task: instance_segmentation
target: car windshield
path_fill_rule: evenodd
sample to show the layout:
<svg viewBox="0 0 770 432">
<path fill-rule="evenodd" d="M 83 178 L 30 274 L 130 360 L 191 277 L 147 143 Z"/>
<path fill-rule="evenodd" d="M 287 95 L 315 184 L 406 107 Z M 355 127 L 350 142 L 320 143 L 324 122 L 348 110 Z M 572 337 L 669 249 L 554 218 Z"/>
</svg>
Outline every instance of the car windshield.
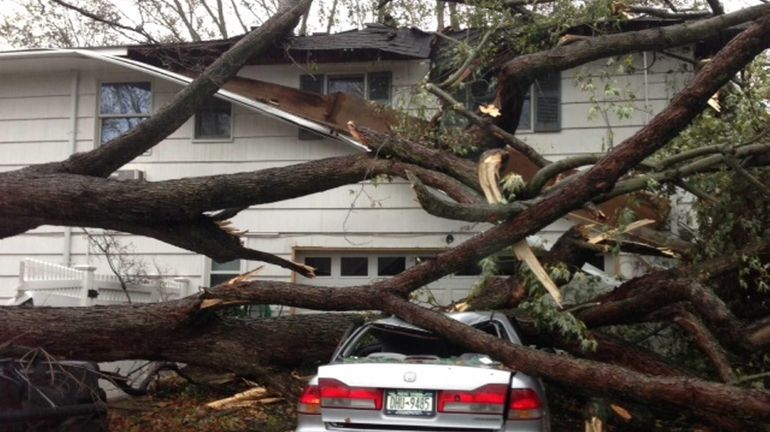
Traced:
<svg viewBox="0 0 770 432">
<path fill-rule="evenodd" d="M 429 332 L 415 329 L 379 324 L 371 324 L 342 352 L 341 358 L 351 358 L 370 357 L 381 353 L 398 354 L 408 356 L 435 356 L 441 358 L 457 357 L 468 352 L 468 349 Z M 490 321 L 474 326 L 478 329 L 501 338 L 502 330 L 498 323 Z"/>
</svg>

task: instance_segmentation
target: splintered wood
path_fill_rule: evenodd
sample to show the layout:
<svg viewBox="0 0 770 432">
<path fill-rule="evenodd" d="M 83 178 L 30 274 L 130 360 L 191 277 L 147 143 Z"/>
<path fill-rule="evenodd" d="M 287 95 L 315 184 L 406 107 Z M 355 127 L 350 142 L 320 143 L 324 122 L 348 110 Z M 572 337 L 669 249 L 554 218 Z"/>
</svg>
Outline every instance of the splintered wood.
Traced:
<svg viewBox="0 0 770 432">
<path fill-rule="evenodd" d="M 214 401 L 206 404 L 208 408 L 220 410 L 225 409 L 249 406 L 256 404 L 261 404 L 261 405 L 274 403 L 283 399 L 276 397 L 267 397 L 268 395 L 267 389 L 263 387 L 255 387 L 234 395 L 230 397 Z"/>
<path fill-rule="evenodd" d="M 478 167 L 478 179 L 481 187 L 487 200 L 490 204 L 499 204 L 504 200 L 498 184 L 499 178 L 499 171 L 502 164 L 502 155 L 498 152 L 488 152 L 483 155 Z M 561 308 L 561 294 L 557 286 L 551 279 L 529 246 L 526 240 L 522 240 L 513 245 L 513 250 L 518 260 L 525 262 L 529 268 L 553 298 L 557 305 Z"/>
</svg>

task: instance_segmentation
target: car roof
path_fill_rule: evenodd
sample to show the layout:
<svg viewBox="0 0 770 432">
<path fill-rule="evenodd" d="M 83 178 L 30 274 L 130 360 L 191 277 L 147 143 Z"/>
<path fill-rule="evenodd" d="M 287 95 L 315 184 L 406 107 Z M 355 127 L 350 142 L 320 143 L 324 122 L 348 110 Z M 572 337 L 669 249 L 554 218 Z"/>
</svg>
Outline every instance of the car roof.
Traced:
<svg viewBox="0 0 770 432">
<path fill-rule="evenodd" d="M 450 313 L 444 314 L 448 317 L 454 319 L 467 325 L 474 325 L 482 322 L 491 320 L 495 314 L 501 316 L 505 316 L 499 312 L 489 311 L 475 311 L 473 312 L 468 312 Z M 389 317 L 373 321 L 370 325 L 380 325 L 405 328 L 424 331 L 421 327 L 411 324 L 395 316 Z"/>
</svg>

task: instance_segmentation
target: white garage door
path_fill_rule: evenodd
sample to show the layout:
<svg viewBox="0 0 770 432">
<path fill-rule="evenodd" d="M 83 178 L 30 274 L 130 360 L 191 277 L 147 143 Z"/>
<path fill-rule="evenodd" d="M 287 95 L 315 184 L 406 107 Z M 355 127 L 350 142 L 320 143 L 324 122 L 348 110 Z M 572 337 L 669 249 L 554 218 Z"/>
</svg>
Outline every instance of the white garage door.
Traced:
<svg viewBox="0 0 770 432">
<path fill-rule="evenodd" d="M 300 283 L 321 286 L 351 286 L 365 284 L 391 277 L 433 255 L 438 251 L 356 250 L 297 250 L 296 254 L 297 260 L 317 269 L 317 278 L 309 279 L 298 275 L 297 282 Z M 459 300 L 467 296 L 480 272 L 478 267 L 474 266 L 431 283 L 428 287 L 436 302 L 442 305 L 446 305 L 453 301 Z M 420 300 L 428 300 L 429 296 L 427 292 L 421 294 Z"/>
</svg>

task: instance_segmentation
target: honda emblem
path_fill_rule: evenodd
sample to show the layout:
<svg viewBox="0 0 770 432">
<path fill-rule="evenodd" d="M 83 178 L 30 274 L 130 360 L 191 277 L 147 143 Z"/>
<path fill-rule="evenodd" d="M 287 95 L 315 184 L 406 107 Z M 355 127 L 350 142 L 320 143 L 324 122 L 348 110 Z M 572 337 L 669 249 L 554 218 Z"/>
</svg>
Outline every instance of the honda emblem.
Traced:
<svg viewBox="0 0 770 432">
<path fill-rule="evenodd" d="M 411 383 L 416 381 L 416 373 L 409 371 L 404 374 L 403 378 L 405 382 Z"/>
</svg>

